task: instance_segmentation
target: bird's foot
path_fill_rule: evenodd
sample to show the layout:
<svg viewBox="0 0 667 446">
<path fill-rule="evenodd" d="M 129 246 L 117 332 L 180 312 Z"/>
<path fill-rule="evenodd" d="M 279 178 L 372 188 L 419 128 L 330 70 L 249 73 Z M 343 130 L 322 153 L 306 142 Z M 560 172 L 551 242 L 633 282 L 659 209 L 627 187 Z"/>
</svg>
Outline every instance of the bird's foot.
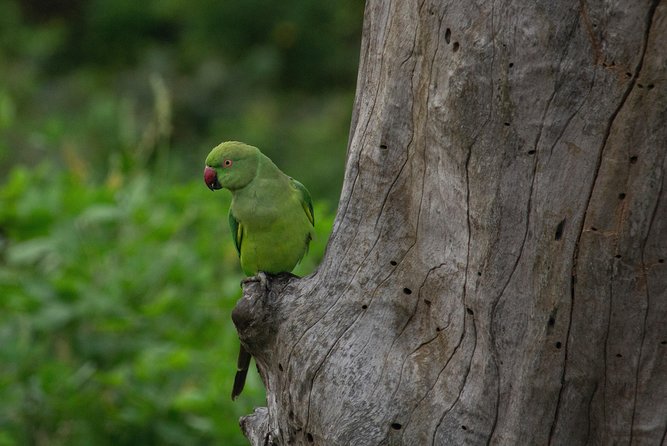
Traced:
<svg viewBox="0 0 667 446">
<path fill-rule="evenodd" d="M 241 282 L 241 287 L 245 286 L 250 283 L 259 282 L 262 289 L 267 293 L 269 289 L 269 286 L 267 274 L 260 270 L 255 276 L 245 278 Z"/>
</svg>

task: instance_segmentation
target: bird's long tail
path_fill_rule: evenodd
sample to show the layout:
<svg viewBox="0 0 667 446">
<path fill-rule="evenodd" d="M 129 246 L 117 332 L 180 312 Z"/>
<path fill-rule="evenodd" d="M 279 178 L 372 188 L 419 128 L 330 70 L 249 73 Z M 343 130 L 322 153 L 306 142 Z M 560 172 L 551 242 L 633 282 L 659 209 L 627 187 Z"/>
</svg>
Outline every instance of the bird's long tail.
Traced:
<svg viewBox="0 0 667 446">
<path fill-rule="evenodd" d="M 245 350 L 241 344 L 240 348 L 237 363 L 237 371 L 235 376 L 233 388 L 232 393 L 232 400 L 236 399 L 236 398 L 243 390 L 251 358 L 251 354 Z"/>
</svg>

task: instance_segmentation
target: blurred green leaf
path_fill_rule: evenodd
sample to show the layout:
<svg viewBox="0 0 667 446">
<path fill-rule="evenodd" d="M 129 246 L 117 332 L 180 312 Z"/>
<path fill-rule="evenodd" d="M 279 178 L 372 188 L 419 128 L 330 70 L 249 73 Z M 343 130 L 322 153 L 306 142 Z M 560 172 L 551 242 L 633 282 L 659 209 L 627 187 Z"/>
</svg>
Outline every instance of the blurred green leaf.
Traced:
<svg viewBox="0 0 667 446">
<path fill-rule="evenodd" d="M 55 244 L 53 240 L 49 238 L 34 238 L 20 243 L 14 244 L 9 248 L 7 257 L 10 264 L 21 265 L 33 264 L 54 252 Z"/>
</svg>

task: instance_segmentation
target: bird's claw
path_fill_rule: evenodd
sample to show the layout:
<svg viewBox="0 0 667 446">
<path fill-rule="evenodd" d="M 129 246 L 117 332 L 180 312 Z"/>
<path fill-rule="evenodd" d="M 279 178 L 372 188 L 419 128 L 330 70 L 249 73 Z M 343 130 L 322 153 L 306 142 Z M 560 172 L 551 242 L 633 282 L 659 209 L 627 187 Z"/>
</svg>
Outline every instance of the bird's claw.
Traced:
<svg viewBox="0 0 667 446">
<path fill-rule="evenodd" d="M 268 292 L 269 288 L 268 278 L 266 274 L 262 270 L 254 276 L 245 278 L 241 282 L 241 286 L 245 286 L 250 283 L 259 282 L 261 287 L 264 291 Z"/>
</svg>

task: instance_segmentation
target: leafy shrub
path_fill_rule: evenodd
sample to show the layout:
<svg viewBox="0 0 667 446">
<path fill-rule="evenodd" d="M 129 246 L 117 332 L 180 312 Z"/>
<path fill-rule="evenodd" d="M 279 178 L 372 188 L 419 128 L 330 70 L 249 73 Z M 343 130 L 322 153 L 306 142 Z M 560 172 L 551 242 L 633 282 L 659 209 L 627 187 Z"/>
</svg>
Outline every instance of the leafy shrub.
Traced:
<svg viewBox="0 0 667 446">
<path fill-rule="evenodd" d="M 258 146 L 289 173 L 306 164 L 309 168 L 300 179 L 309 186 L 313 195 L 336 202 L 340 190 L 358 60 L 364 1 L 319 2 L 254 0 L 181 2 L 149 0 L 81 1 L 8 0 L 0 3 L 0 174 L 7 173 L 10 164 L 37 162 L 47 158 L 57 164 L 63 152 L 73 152 L 86 160 L 100 179 L 111 162 L 126 168 L 141 167 L 153 168 L 168 150 L 172 156 L 172 173 L 186 179 L 192 177 L 184 166 L 199 165 L 199 153 L 225 140 L 240 140 Z"/>
<path fill-rule="evenodd" d="M 256 375 L 251 375 L 245 392 L 233 405 L 229 397 L 239 342 L 229 314 L 239 294 L 240 267 L 227 228 L 228 195 L 208 192 L 199 178 L 205 153 L 223 140 L 238 139 L 258 146 L 289 174 L 301 180 L 321 202 L 316 205 L 317 236 L 297 274 L 312 272 L 322 254 L 332 222 L 329 204 L 338 200 L 357 64 L 363 0 L 345 0 L 341 3 L 261 0 L 180 2 L 168 1 L 67 1 L 9 0 L 0 3 L 0 345 L 0 446 L 21 445 L 244 444 L 236 419 L 263 402 L 263 388 Z"/>
<path fill-rule="evenodd" d="M 229 397 L 239 341 L 229 315 L 240 293 L 239 282 L 242 276 L 228 230 L 226 214 L 229 197 L 226 193 L 211 194 L 200 180 L 173 184 L 140 172 L 99 185 L 44 164 L 34 169 L 15 167 L 0 190 L 0 364 L 0 445 L 149 445 L 246 444 L 237 425 L 238 418 L 263 402 L 263 388 L 257 376 L 252 374 L 239 402 L 232 403 Z M 317 234 L 309 254 L 297 272 L 305 274 L 313 270 L 323 252 L 332 219 L 327 209 L 317 204 Z"/>
</svg>

